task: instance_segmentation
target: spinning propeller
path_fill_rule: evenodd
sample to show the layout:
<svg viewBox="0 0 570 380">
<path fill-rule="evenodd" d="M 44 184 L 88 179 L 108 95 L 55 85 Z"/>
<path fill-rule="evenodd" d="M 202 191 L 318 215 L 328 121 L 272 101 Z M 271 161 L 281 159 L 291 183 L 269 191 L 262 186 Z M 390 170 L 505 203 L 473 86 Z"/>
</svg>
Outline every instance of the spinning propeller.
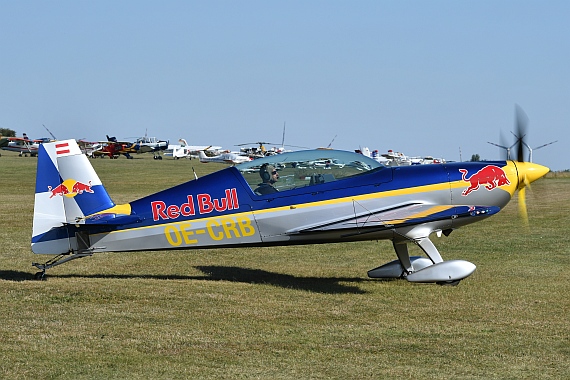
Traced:
<svg viewBox="0 0 570 380">
<path fill-rule="evenodd" d="M 515 143 L 509 148 L 502 147 L 507 149 L 507 154 L 510 155 L 510 149 L 514 147 L 516 158 L 515 164 L 517 168 L 518 176 L 518 183 L 517 188 L 519 191 L 518 199 L 519 205 L 519 212 L 526 226 L 528 223 L 528 216 L 526 204 L 526 188 L 530 187 L 530 183 L 542 177 L 549 172 L 549 168 L 530 162 L 525 162 L 524 158 L 525 146 L 531 154 L 532 150 L 524 139 L 527 134 L 528 120 L 527 116 L 520 106 L 516 105 L 515 110 L 515 119 L 516 123 L 515 128 L 516 132 L 512 132 L 516 139 Z M 531 161 L 531 156 L 529 156 L 529 161 Z"/>
</svg>

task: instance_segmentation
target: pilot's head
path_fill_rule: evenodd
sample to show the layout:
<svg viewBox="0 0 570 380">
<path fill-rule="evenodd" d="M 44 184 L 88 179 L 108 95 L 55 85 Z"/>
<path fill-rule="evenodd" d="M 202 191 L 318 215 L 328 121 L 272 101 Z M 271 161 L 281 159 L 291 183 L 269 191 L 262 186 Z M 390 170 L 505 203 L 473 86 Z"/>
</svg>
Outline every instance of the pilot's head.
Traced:
<svg viewBox="0 0 570 380">
<path fill-rule="evenodd" d="M 260 167 L 260 171 L 259 171 L 261 179 L 262 179 L 263 183 L 274 183 L 279 179 L 279 175 L 275 167 L 271 165 L 267 164 L 265 164 Z"/>
</svg>

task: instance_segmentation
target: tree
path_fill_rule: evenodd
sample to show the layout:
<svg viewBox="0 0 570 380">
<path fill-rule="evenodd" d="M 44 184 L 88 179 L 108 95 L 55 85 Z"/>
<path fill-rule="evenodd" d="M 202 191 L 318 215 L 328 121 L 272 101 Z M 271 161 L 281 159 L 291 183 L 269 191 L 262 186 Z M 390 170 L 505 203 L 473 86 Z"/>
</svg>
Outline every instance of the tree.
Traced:
<svg viewBox="0 0 570 380">
<path fill-rule="evenodd" d="M 473 154 L 470 161 L 473 162 L 477 162 L 481 161 L 479 154 Z"/>
<path fill-rule="evenodd" d="M 9 137 L 15 137 L 16 135 L 15 131 L 8 128 L 0 128 L 0 136 Z"/>
</svg>

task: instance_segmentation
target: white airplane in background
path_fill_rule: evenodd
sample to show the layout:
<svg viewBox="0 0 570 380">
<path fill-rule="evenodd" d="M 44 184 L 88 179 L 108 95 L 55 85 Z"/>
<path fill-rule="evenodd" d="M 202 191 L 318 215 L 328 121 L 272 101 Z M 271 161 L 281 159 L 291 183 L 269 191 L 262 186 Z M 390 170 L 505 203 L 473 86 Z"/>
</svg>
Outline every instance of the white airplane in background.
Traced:
<svg viewBox="0 0 570 380">
<path fill-rule="evenodd" d="M 102 144 L 98 142 L 92 142 L 81 139 L 76 141 L 82 153 L 91 158 L 95 156 L 96 152 L 101 151 L 103 148 L 103 144 Z"/>
<path fill-rule="evenodd" d="M 446 163 L 446 160 L 442 158 L 435 158 L 431 156 L 419 157 L 409 157 L 404 154 L 400 152 L 395 152 L 389 149 L 387 153 L 379 154 L 378 150 L 370 151 L 368 147 L 364 147 L 359 150 L 355 151 L 368 157 L 372 158 L 386 166 L 407 166 L 412 165 L 431 164 Z"/>
<path fill-rule="evenodd" d="M 446 160 L 442 158 L 435 158 L 431 156 L 426 156 L 422 157 L 411 157 L 411 165 L 432 164 L 437 164 L 446 163 Z"/>
<path fill-rule="evenodd" d="M 172 157 L 176 159 L 185 158 L 197 158 L 200 151 L 207 151 L 217 153 L 223 148 L 220 146 L 208 146 L 188 145 L 185 139 L 180 139 L 177 141 L 181 144 L 170 144 L 164 152 L 164 156 L 168 157 Z"/>
<path fill-rule="evenodd" d="M 205 163 L 214 162 L 221 163 L 230 164 L 234 165 L 246 162 L 252 161 L 252 157 L 241 155 L 237 153 L 233 152 L 227 152 L 216 156 L 208 157 L 203 150 L 198 152 L 199 156 L 200 162 Z"/>
<path fill-rule="evenodd" d="M 0 149 L 10 151 L 18 152 L 19 156 L 23 156 L 27 157 L 29 153 L 30 157 L 34 157 L 38 154 L 39 145 L 45 142 L 50 142 L 51 140 L 47 138 L 38 139 L 30 140 L 24 132 L 23 137 L 4 137 L 0 136 Z"/>
</svg>

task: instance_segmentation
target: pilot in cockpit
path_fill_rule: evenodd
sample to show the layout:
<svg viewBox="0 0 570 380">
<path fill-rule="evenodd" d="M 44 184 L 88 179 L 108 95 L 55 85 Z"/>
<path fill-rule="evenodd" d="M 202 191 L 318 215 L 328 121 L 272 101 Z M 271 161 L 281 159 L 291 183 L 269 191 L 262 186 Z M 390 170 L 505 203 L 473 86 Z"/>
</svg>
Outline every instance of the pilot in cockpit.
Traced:
<svg viewBox="0 0 570 380">
<path fill-rule="evenodd" d="M 265 164 L 260 167 L 259 173 L 262 181 L 254 191 L 257 195 L 264 195 L 273 193 L 279 191 L 273 186 L 279 179 L 279 174 L 277 170 L 273 165 Z"/>
</svg>

